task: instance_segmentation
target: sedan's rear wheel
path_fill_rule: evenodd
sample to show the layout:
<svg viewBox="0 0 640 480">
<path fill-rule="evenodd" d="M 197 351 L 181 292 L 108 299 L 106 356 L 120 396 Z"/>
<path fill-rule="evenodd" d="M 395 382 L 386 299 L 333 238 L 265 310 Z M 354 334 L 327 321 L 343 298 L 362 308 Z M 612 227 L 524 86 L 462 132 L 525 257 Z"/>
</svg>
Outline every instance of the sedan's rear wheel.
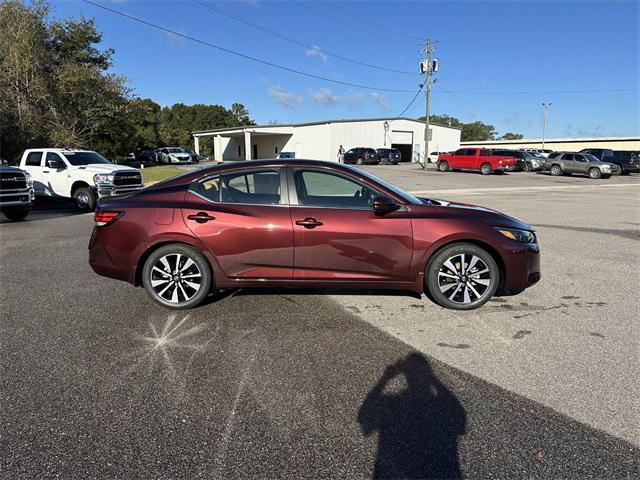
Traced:
<svg viewBox="0 0 640 480">
<path fill-rule="evenodd" d="M 442 161 L 438 163 L 438 170 L 441 172 L 447 172 L 449 169 L 449 165 L 447 161 Z"/>
<path fill-rule="evenodd" d="M 480 307 L 494 295 L 500 280 L 500 271 L 493 257 L 485 250 L 473 244 L 460 243 L 449 246 L 438 253 L 429 264 L 426 274 L 428 291 L 435 302 L 446 308 L 461 310 L 470 310 Z"/>
<path fill-rule="evenodd" d="M 151 254 L 145 263 L 143 271 L 143 284 L 149 295 L 157 302 L 167 307 L 175 309 L 185 309 L 194 307 L 201 303 L 210 291 L 212 280 L 211 270 L 205 257 L 199 252 L 191 247 L 181 244 L 171 244 L 162 247 Z"/>
</svg>

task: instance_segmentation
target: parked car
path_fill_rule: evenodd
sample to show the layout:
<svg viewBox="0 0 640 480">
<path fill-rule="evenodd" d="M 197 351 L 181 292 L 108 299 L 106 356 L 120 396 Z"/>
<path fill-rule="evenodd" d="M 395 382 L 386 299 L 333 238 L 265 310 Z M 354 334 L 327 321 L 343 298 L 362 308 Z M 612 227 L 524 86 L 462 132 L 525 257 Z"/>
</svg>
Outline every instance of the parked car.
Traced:
<svg viewBox="0 0 640 480">
<path fill-rule="evenodd" d="M 156 150 L 148 147 L 143 147 L 137 149 L 131 153 L 127 157 L 127 163 L 130 164 L 144 165 L 153 164 L 157 163 L 157 154 Z"/>
<path fill-rule="evenodd" d="M 440 154 L 445 153 L 451 153 L 449 152 L 444 152 L 436 151 L 432 151 L 428 156 L 428 162 L 431 163 L 437 163 L 438 159 Z"/>
<path fill-rule="evenodd" d="M 213 289 L 260 287 L 328 287 L 408 290 L 420 294 L 426 291 L 435 302 L 446 308 L 468 310 L 481 306 L 496 293 L 517 294 L 540 279 L 539 246 L 532 226 L 490 209 L 426 198 L 417 198 L 360 169 L 334 162 L 302 160 L 260 160 L 217 165 L 166 180 L 127 197 L 102 200 L 95 214 L 95 226 L 89 245 L 89 262 L 95 273 L 145 287 L 152 299 L 169 308 L 183 309 L 198 306 Z"/>
<path fill-rule="evenodd" d="M 367 164 L 378 164 L 379 162 L 376 152 L 373 148 L 359 147 L 348 150 L 344 155 L 344 164 L 356 164 L 360 165 Z"/>
<path fill-rule="evenodd" d="M 181 148 L 177 147 L 164 147 L 156 150 L 157 154 L 157 159 L 158 163 L 163 164 L 170 164 L 191 163 L 192 160 L 191 155 Z"/>
<path fill-rule="evenodd" d="M 640 173 L 640 164 L 632 151 L 614 151 L 610 149 L 605 149 L 589 148 L 580 150 L 580 153 L 587 153 L 592 155 L 601 161 L 617 165 L 620 169 L 620 175 L 629 175 L 631 172 Z"/>
<path fill-rule="evenodd" d="M 565 175 L 569 175 L 574 173 L 586 175 L 593 179 L 604 178 L 608 178 L 616 172 L 620 168 L 613 164 L 601 161 L 597 158 L 590 154 L 579 153 L 575 152 L 553 152 L 546 161 L 544 169 L 550 172 L 553 176 Z"/>
<path fill-rule="evenodd" d="M 6 160 L 2 158 L 0 158 L 0 166 L 8 166 L 9 164 L 10 163 Z"/>
<path fill-rule="evenodd" d="M 495 155 L 492 150 L 480 148 L 462 148 L 451 154 L 447 152 L 439 155 L 437 166 L 439 171 L 444 172 L 451 170 L 478 170 L 484 175 L 494 173 L 502 173 L 505 171 L 514 171 L 516 162 L 513 156 L 509 156 Z"/>
<path fill-rule="evenodd" d="M 192 164 L 193 163 L 199 163 L 201 160 L 201 156 L 194 151 L 189 149 L 184 149 L 185 152 L 190 155 Z"/>
<path fill-rule="evenodd" d="M 523 148 L 522 151 L 525 151 L 533 154 L 534 153 L 547 157 L 553 152 L 553 150 L 547 149 L 526 148 Z"/>
<path fill-rule="evenodd" d="M 494 149 L 492 154 L 502 156 L 510 156 L 514 158 L 516 162 L 516 170 L 530 172 L 541 169 L 544 163 L 543 158 L 535 156 L 531 152 L 516 150 L 504 150 Z"/>
<path fill-rule="evenodd" d="M 392 148 L 378 148 L 376 152 L 379 163 L 384 164 L 388 164 L 397 165 L 401 160 L 401 153 L 399 150 Z"/>
<path fill-rule="evenodd" d="M 82 211 L 92 211 L 95 207 L 97 199 L 134 192 L 143 188 L 142 176 L 138 170 L 129 166 L 115 165 L 98 153 L 93 151 L 50 148 L 29 149 L 24 152 L 20 162 L 20 168 L 30 173 L 33 178 L 34 188 L 36 196 L 52 196 L 73 198 L 78 209 Z"/>
<path fill-rule="evenodd" d="M 33 204 L 35 197 L 33 185 L 33 179 L 29 173 L 14 167 L 3 165 L 0 165 L 0 210 L 8 220 L 15 221 L 25 220 Z"/>
</svg>

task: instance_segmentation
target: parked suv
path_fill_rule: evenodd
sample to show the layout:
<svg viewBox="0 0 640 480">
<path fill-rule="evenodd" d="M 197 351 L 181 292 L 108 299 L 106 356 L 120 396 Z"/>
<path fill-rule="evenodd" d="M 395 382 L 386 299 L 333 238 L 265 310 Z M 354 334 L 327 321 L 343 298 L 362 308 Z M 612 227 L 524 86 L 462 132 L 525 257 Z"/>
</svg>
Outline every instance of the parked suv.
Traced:
<svg viewBox="0 0 640 480">
<path fill-rule="evenodd" d="M 165 147 L 157 149 L 157 159 L 158 163 L 170 164 L 189 163 L 192 161 L 191 155 L 181 148 L 177 147 Z"/>
<path fill-rule="evenodd" d="M 344 164 L 356 164 L 360 165 L 365 164 L 378 164 L 379 162 L 376 151 L 373 148 L 361 147 L 349 149 L 344 155 Z"/>
<path fill-rule="evenodd" d="M 12 221 L 19 221 L 26 218 L 32 206 L 35 197 L 33 186 L 33 179 L 29 173 L 14 167 L 0 165 L 0 211 L 4 214 L 6 218 Z"/>
<path fill-rule="evenodd" d="M 613 151 L 609 149 L 603 149 L 591 148 L 581 150 L 580 153 L 587 153 L 595 156 L 598 160 L 609 163 L 616 164 L 620 169 L 620 175 L 629 175 L 631 172 L 640 173 L 640 164 L 632 151 Z"/>
<path fill-rule="evenodd" d="M 587 175 L 592 179 L 603 178 L 608 178 L 616 172 L 620 168 L 613 164 L 601 161 L 597 158 L 590 154 L 579 153 L 575 152 L 552 152 L 546 161 L 544 169 L 550 171 L 551 175 L 557 176 L 565 174 L 567 175 L 575 173 Z"/>
<path fill-rule="evenodd" d="M 493 150 L 493 155 L 510 156 L 514 158 L 516 162 L 516 169 L 522 171 L 530 172 L 541 169 L 545 159 L 532 155 L 530 152 L 517 150 Z"/>
<path fill-rule="evenodd" d="M 384 164 L 390 164 L 397 165 L 401 160 L 401 153 L 399 150 L 392 148 L 380 148 L 376 150 L 377 156 L 379 163 Z"/>
<path fill-rule="evenodd" d="M 78 208 L 82 211 L 90 211 L 94 209 L 98 198 L 134 192 L 143 188 L 142 176 L 138 170 L 127 166 L 115 165 L 98 153 L 93 151 L 46 148 L 42 149 L 29 149 L 24 152 L 20 162 L 20 168 L 30 173 L 33 178 L 35 194 L 42 196 L 53 196 L 73 198 Z"/>
</svg>

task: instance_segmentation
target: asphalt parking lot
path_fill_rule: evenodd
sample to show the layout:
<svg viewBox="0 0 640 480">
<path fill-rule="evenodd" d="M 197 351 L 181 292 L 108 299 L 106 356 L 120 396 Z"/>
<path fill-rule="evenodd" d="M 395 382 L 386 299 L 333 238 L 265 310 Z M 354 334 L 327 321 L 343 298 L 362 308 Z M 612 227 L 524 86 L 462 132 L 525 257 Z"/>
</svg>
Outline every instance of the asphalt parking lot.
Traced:
<svg viewBox="0 0 640 480">
<path fill-rule="evenodd" d="M 396 294 L 290 291 L 228 291 L 193 311 L 172 314 L 151 301 L 143 290 L 94 275 L 88 265 L 86 248 L 92 225 L 92 215 L 76 215 L 62 203 L 32 213 L 27 222 L 0 224 L 1 398 L 0 441 L 2 478 L 367 478 L 524 477 L 549 478 L 637 478 L 640 474 L 639 343 L 638 268 L 640 176 L 599 180 L 520 173 L 486 177 L 475 174 L 425 172 L 412 165 L 366 167 L 374 173 L 420 195 L 479 204 L 511 214 L 536 226 L 543 250 L 541 283 L 518 296 L 497 298 L 477 312 L 446 311 L 427 300 Z"/>
</svg>

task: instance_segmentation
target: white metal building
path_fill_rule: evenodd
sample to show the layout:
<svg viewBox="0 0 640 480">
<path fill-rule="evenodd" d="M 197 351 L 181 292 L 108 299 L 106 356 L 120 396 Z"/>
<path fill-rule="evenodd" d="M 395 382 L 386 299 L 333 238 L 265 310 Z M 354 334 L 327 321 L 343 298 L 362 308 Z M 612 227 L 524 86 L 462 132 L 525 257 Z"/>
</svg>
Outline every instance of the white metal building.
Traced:
<svg viewBox="0 0 640 480">
<path fill-rule="evenodd" d="M 337 153 L 341 144 L 346 151 L 356 147 L 370 147 L 374 148 L 391 147 L 399 149 L 402 154 L 403 161 L 416 161 L 424 156 L 424 136 L 425 126 L 423 122 L 407 118 L 376 118 L 371 119 L 337 120 L 297 124 L 252 126 L 201 131 L 193 132 L 195 152 L 200 153 L 200 140 L 204 137 L 214 137 L 214 157 L 215 161 L 234 160 L 247 160 L 265 158 L 274 158 L 283 152 L 295 158 L 326 160 L 337 160 Z M 429 151 L 449 151 L 457 149 L 460 144 L 460 129 L 453 127 L 430 125 Z"/>
</svg>

